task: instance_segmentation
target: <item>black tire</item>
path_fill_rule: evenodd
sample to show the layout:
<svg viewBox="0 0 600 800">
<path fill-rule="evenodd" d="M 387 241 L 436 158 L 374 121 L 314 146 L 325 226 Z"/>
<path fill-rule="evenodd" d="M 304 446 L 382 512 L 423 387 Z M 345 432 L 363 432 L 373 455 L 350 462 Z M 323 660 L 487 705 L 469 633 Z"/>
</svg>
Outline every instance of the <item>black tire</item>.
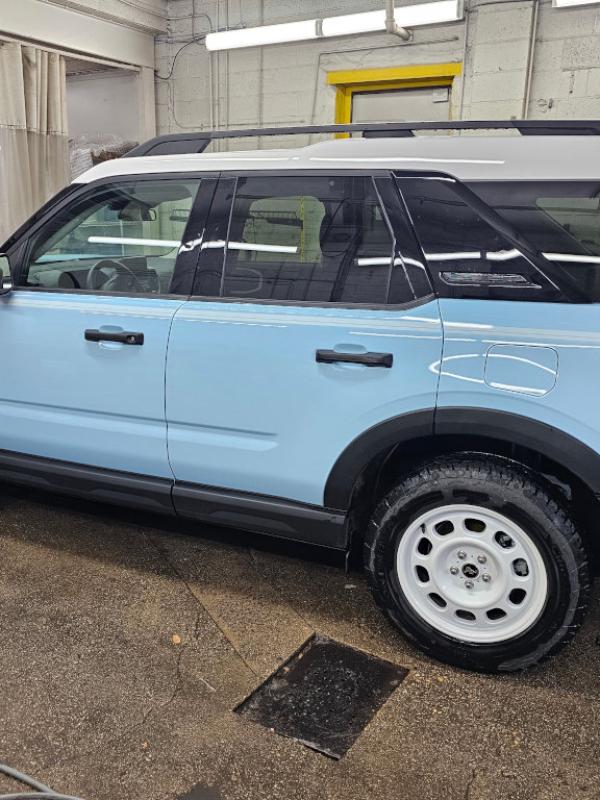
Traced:
<svg viewBox="0 0 600 800">
<path fill-rule="evenodd" d="M 546 480 L 516 462 L 496 456 L 465 453 L 436 458 L 407 475 L 378 505 L 369 524 L 364 544 L 364 561 L 370 587 L 377 603 L 396 627 L 423 651 L 436 659 L 462 668 L 486 672 L 512 672 L 532 667 L 557 652 L 572 639 L 582 622 L 589 603 L 590 583 L 588 557 L 565 500 Z M 430 509 L 458 503 L 477 505 L 501 513 L 522 527 L 539 550 L 547 570 L 548 590 L 545 605 L 539 617 L 524 633 L 498 643 L 477 644 L 451 637 L 433 627 L 409 603 L 400 585 L 395 565 L 398 544 L 411 523 Z"/>
</svg>

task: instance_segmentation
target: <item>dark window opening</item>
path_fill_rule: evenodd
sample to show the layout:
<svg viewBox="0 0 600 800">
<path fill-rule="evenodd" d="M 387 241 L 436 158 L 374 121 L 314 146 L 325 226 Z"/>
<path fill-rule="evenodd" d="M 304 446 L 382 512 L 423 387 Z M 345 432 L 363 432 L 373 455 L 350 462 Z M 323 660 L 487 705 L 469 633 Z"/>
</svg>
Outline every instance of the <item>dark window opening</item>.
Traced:
<svg viewBox="0 0 600 800">
<path fill-rule="evenodd" d="M 392 273 L 399 269 L 405 277 L 402 263 L 394 263 L 394 239 L 370 176 L 314 177 L 308 176 L 239 178 L 233 205 L 226 248 L 222 296 L 252 301 L 268 300 L 290 302 L 340 303 L 378 305 L 388 302 Z M 414 294 L 407 279 L 394 280 L 394 303 L 413 301 Z"/>
<path fill-rule="evenodd" d="M 522 234 L 548 263 L 551 268 L 557 269 L 582 292 L 584 299 L 590 302 L 600 302 L 600 183 L 587 181 L 511 181 L 507 182 L 480 182 L 471 184 L 470 188 L 488 205 Z"/>
<path fill-rule="evenodd" d="M 534 265 L 515 243 L 478 213 L 477 209 L 468 203 L 452 179 L 431 177 L 415 178 L 399 177 L 398 181 L 430 269 L 436 290 L 441 297 L 460 298 L 478 298 L 504 300 L 555 301 L 562 298 L 560 293 L 539 268 Z"/>
</svg>

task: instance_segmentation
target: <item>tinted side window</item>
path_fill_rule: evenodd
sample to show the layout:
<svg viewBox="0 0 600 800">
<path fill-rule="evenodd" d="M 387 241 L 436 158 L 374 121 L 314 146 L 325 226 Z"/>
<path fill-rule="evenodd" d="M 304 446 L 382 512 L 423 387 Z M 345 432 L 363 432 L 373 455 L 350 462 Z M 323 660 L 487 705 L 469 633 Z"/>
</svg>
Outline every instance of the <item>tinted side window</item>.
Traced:
<svg viewBox="0 0 600 800">
<path fill-rule="evenodd" d="M 600 184 L 596 181 L 562 181 L 514 182 L 475 182 L 469 187 L 502 217 L 512 224 L 553 267 L 558 270 L 579 289 L 585 299 L 592 302 L 600 302 Z"/>
<path fill-rule="evenodd" d="M 452 179 L 438 178 L 409 178 L 399 177 L 398 181 L 427 260 L 437 292 L 443 297 L 552 301 L 557 299 L 557 291 L 540 270 L 499 230 L 486 221 L 458 190 Z"/>
<path fill-rule="evenodd" d="M 381 304 L 386 303 L 393 265 L 393 238 L 381 207 L 371 178 L 367 176 L 317 177 L 304 176 L 258 177 L 239 178 L 234 199 L 226 249 L 222 296 L 250 300 L 306 301 L 321 303 Z M 406 285 L 406 300 L 414 299 L 410 288 Z"/>
<path fill-rule="evenodd" d="M 392 177 L 375 179 L 376 187 L 387 214 L 396 238 L 396 250 L 394 266 L 391 277 L 388 296 L 388 304 L 401 304 L 414 299 L 427 298 L 432 295 L 432 286 L 419 244 L 417 240 L 404 205 L 401 200 L 395 181 Z"/>
<path fill-rule="evenodd" d="M 96 188 L 66 206 L 52 218 L 32 240 L 20 280 L 21 285 L 33 287 L 116 292 L 169 293 L 178 252 L 200 181 L 166 178 L 162 179 L 111 183 Z"/>
</svg>

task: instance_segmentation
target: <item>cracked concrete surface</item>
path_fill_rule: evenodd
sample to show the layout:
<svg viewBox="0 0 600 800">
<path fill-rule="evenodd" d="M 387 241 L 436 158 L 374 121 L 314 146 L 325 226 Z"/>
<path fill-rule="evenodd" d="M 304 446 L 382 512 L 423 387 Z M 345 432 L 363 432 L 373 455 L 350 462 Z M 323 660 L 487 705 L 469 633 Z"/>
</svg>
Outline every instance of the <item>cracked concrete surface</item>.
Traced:
<svg viewBox="0 0 600 800">
<path fill-rule="evenodd" d="M 596 800 L 600 795 L 600 742 L 599 591 L 589 620 L 572 647 L 544 667 L 524 675 L 497 677 L 469 674 L 426 660 L 395 632 L 373 607 L 361 575 L 345 576 L 341 563 L 325 553 L 229 532 L 68 501 L 55 504 L 45 495 L 3 488 L 0 501 L 3 534 L 0 538 L 0 758 L 59 790 L 91 800 L 170 800 L 190 792 L 190 800 L 231 800 L 281 798 L 316 800 L 380 798 L 410 800 Z M 300 645 L 314 630 L 411 668 L 411 672 L 341 762 L 335 762 L 234 715 L 231 710 Z M 0 792 L 15 790 L 16 784 L 0 778 Z"/>
</svg>

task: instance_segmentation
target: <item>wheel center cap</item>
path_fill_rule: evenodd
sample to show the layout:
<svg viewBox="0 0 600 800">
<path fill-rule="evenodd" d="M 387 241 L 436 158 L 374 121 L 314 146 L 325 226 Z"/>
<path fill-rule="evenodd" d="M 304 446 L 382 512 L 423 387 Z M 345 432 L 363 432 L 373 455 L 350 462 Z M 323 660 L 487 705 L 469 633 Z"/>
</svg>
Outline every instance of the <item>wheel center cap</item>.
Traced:
<svg viewBox="0 0 600 800">
<path fill-rule="evenodd" d="M 471 563 L 468 563 L 463 566 L 462 571 L 464 576 L 471 579 L 477 578 L 479 574 L 479 570 L 477 566 Z"/>
</svg>

